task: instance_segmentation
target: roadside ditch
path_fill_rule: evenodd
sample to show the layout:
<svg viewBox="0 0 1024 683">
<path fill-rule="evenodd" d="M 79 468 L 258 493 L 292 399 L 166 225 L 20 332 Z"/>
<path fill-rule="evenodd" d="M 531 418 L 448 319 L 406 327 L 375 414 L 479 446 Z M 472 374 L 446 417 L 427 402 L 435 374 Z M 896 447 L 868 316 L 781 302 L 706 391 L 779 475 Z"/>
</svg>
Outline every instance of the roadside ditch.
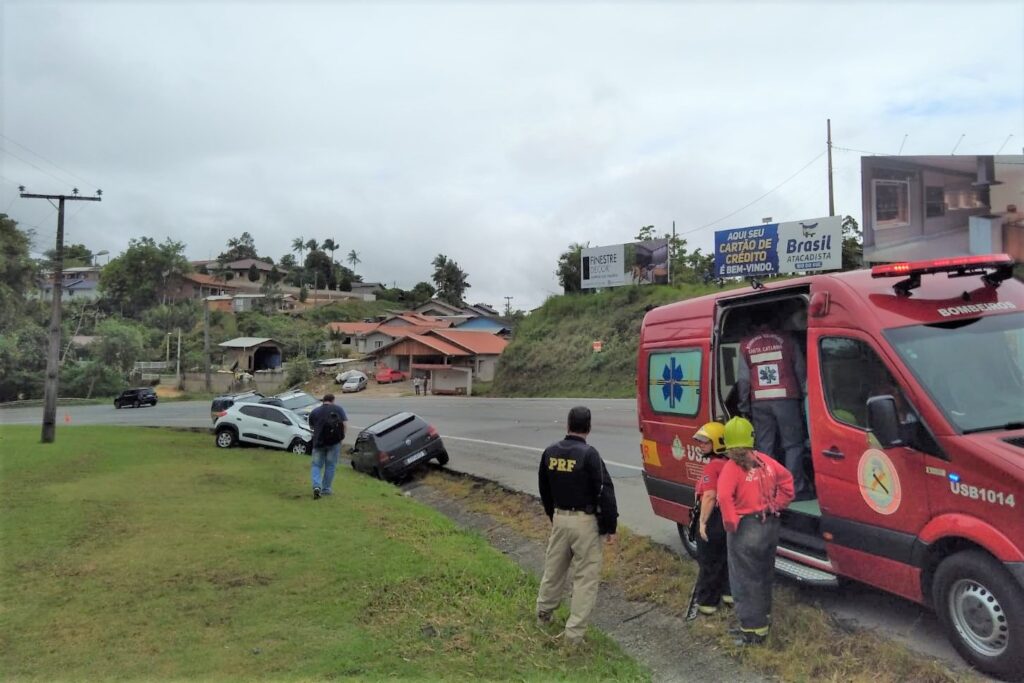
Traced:
<svg viewBox="0 0 1024 683">
<path fill-rule="evenodd" d="M 689 622 L 683 619 L 696 574 L 696 563 L 679 559 L 675 552 L 620 527 L 618 543 L 606 551 L 600 592 L 592 624 L 617 642 L 624 651 L 651 669 L 654 682 L 717 681 L 845 681 L 952 683 L 986 680 L 969 671 L 952 671 L 943 663 L 912 652 L 874 632 L 858 630 L 835 619 L 824 610 L 804 602 L 791 587 L 775 584 L 775 622 L 767 647 L 740 649 L 725 632 L 732 623 L 731 610 L 721 609 L 718 614 Z M 469 475 L 431 468 L 402 484 L 403 493 L 442 512 L 461 528 L 481 534 L 494 547 L 538 578 L 542 572 L 549 523 L 537 498 Z"/>
</svg>

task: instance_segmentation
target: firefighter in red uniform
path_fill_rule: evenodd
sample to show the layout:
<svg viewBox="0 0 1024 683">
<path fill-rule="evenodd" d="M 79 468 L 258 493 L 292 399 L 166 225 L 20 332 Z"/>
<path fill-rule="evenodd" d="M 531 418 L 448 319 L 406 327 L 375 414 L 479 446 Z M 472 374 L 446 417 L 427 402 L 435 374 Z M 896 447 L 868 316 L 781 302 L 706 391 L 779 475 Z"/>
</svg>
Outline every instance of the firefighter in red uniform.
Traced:
<svg viewBox="0 0 1024 683">
<path fill-rule="evenodd" d="M 805 474 L 807 455 L 804 424 L 801 406 L 806 387 L 806 362 L 797 343 L 791 334 L 772 331 L 768 315 L 755 313 L 752 320 L 751 333 L 741 341 L 737 385 L 740 414 L 750 416 L 755 429 L 755 441 L 759 449 L 785 465 L 793 478 L 797 500 L 814 499 L 813 486 Z"/>
<path fill-rule="evenodd" d="M 793 498 L 793 479 L 787 470 L 774 459 L 754 450 L 754 428 L 746 418 L 734 417 L 724 427 L 724 441 L 729 458 L 718 478 L 717 497 L 727 538 L 728 573 L 739 624 L 737 645 L 764 644 L 769 632 L 775 557 L 780 527 L 780 514 Z"/>
</svg>

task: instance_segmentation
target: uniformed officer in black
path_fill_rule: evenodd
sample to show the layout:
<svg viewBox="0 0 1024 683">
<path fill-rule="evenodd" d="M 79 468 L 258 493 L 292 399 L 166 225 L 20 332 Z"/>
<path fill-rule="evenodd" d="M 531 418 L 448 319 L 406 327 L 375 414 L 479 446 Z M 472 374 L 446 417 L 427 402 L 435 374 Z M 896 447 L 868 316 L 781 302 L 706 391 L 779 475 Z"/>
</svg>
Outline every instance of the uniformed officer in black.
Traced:
<svg viewBox="0 0 1024 683">
<path fill-rule="evenodd" d="M 571 565 L 573 585 L 569 616 L 563 633 L 566 645 L 575 646 L 582 644 L 590 614 L 596 601 L 603 555 L 600 536 L 605 534 L 607 542 L 614 543 L 618 515 L 613 484 L 598 451 L 585 442 L 591 428 L 591 413 L 587 407 L 573 407 L 568 414 L 568 433 L 564 439 L 548 447 L 542 455 L 539 470 L 539 489 L 545 511 L 552 521 L 552 529 L 546 553 L 544 572 L 536 604 L 538 621 L 543 627 L 551 623 L 553 612 L 563 599 Z"/>
</svg>

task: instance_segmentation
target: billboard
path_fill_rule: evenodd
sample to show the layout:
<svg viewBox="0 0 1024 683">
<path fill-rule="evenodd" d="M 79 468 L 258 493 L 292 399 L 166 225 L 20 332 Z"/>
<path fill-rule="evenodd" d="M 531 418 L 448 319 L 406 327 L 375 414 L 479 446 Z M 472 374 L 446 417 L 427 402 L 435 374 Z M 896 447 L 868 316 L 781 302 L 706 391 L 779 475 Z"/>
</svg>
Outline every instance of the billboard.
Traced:
<svg viewBox="0 0 1024 683">
<path fill-rule="evenodd" d="M 715 277 L 735 277 L 816 272 L 842 269 L 842 217 L 835 216 L 780 223 L 773 223 L 715 231 Z"/>
<path fill-rule="evenodd" d="M 588 289 L 635 284 L 667 284 L 669 271 L 669 247 L 667 238 L 650 241 L 584 248 L 581 254 L 581 289 Z"/>
</svg>

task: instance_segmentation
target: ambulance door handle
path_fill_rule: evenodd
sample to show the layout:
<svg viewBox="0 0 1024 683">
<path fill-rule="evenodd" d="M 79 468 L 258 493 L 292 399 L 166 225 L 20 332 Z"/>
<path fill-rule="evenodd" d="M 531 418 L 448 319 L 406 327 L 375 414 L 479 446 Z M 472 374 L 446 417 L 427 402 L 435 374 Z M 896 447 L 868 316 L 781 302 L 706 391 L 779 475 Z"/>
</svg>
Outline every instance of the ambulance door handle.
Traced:
<svg viewBox="0 0 1024 683">
<path fill-rule="evenodd" d="M 827 449 L 822 452 L 823 456 L 833 459 L 840 460 L 846 458 L 842 451 L 838 450 L 834 445 L 831 449 Z"/>
</svg>

